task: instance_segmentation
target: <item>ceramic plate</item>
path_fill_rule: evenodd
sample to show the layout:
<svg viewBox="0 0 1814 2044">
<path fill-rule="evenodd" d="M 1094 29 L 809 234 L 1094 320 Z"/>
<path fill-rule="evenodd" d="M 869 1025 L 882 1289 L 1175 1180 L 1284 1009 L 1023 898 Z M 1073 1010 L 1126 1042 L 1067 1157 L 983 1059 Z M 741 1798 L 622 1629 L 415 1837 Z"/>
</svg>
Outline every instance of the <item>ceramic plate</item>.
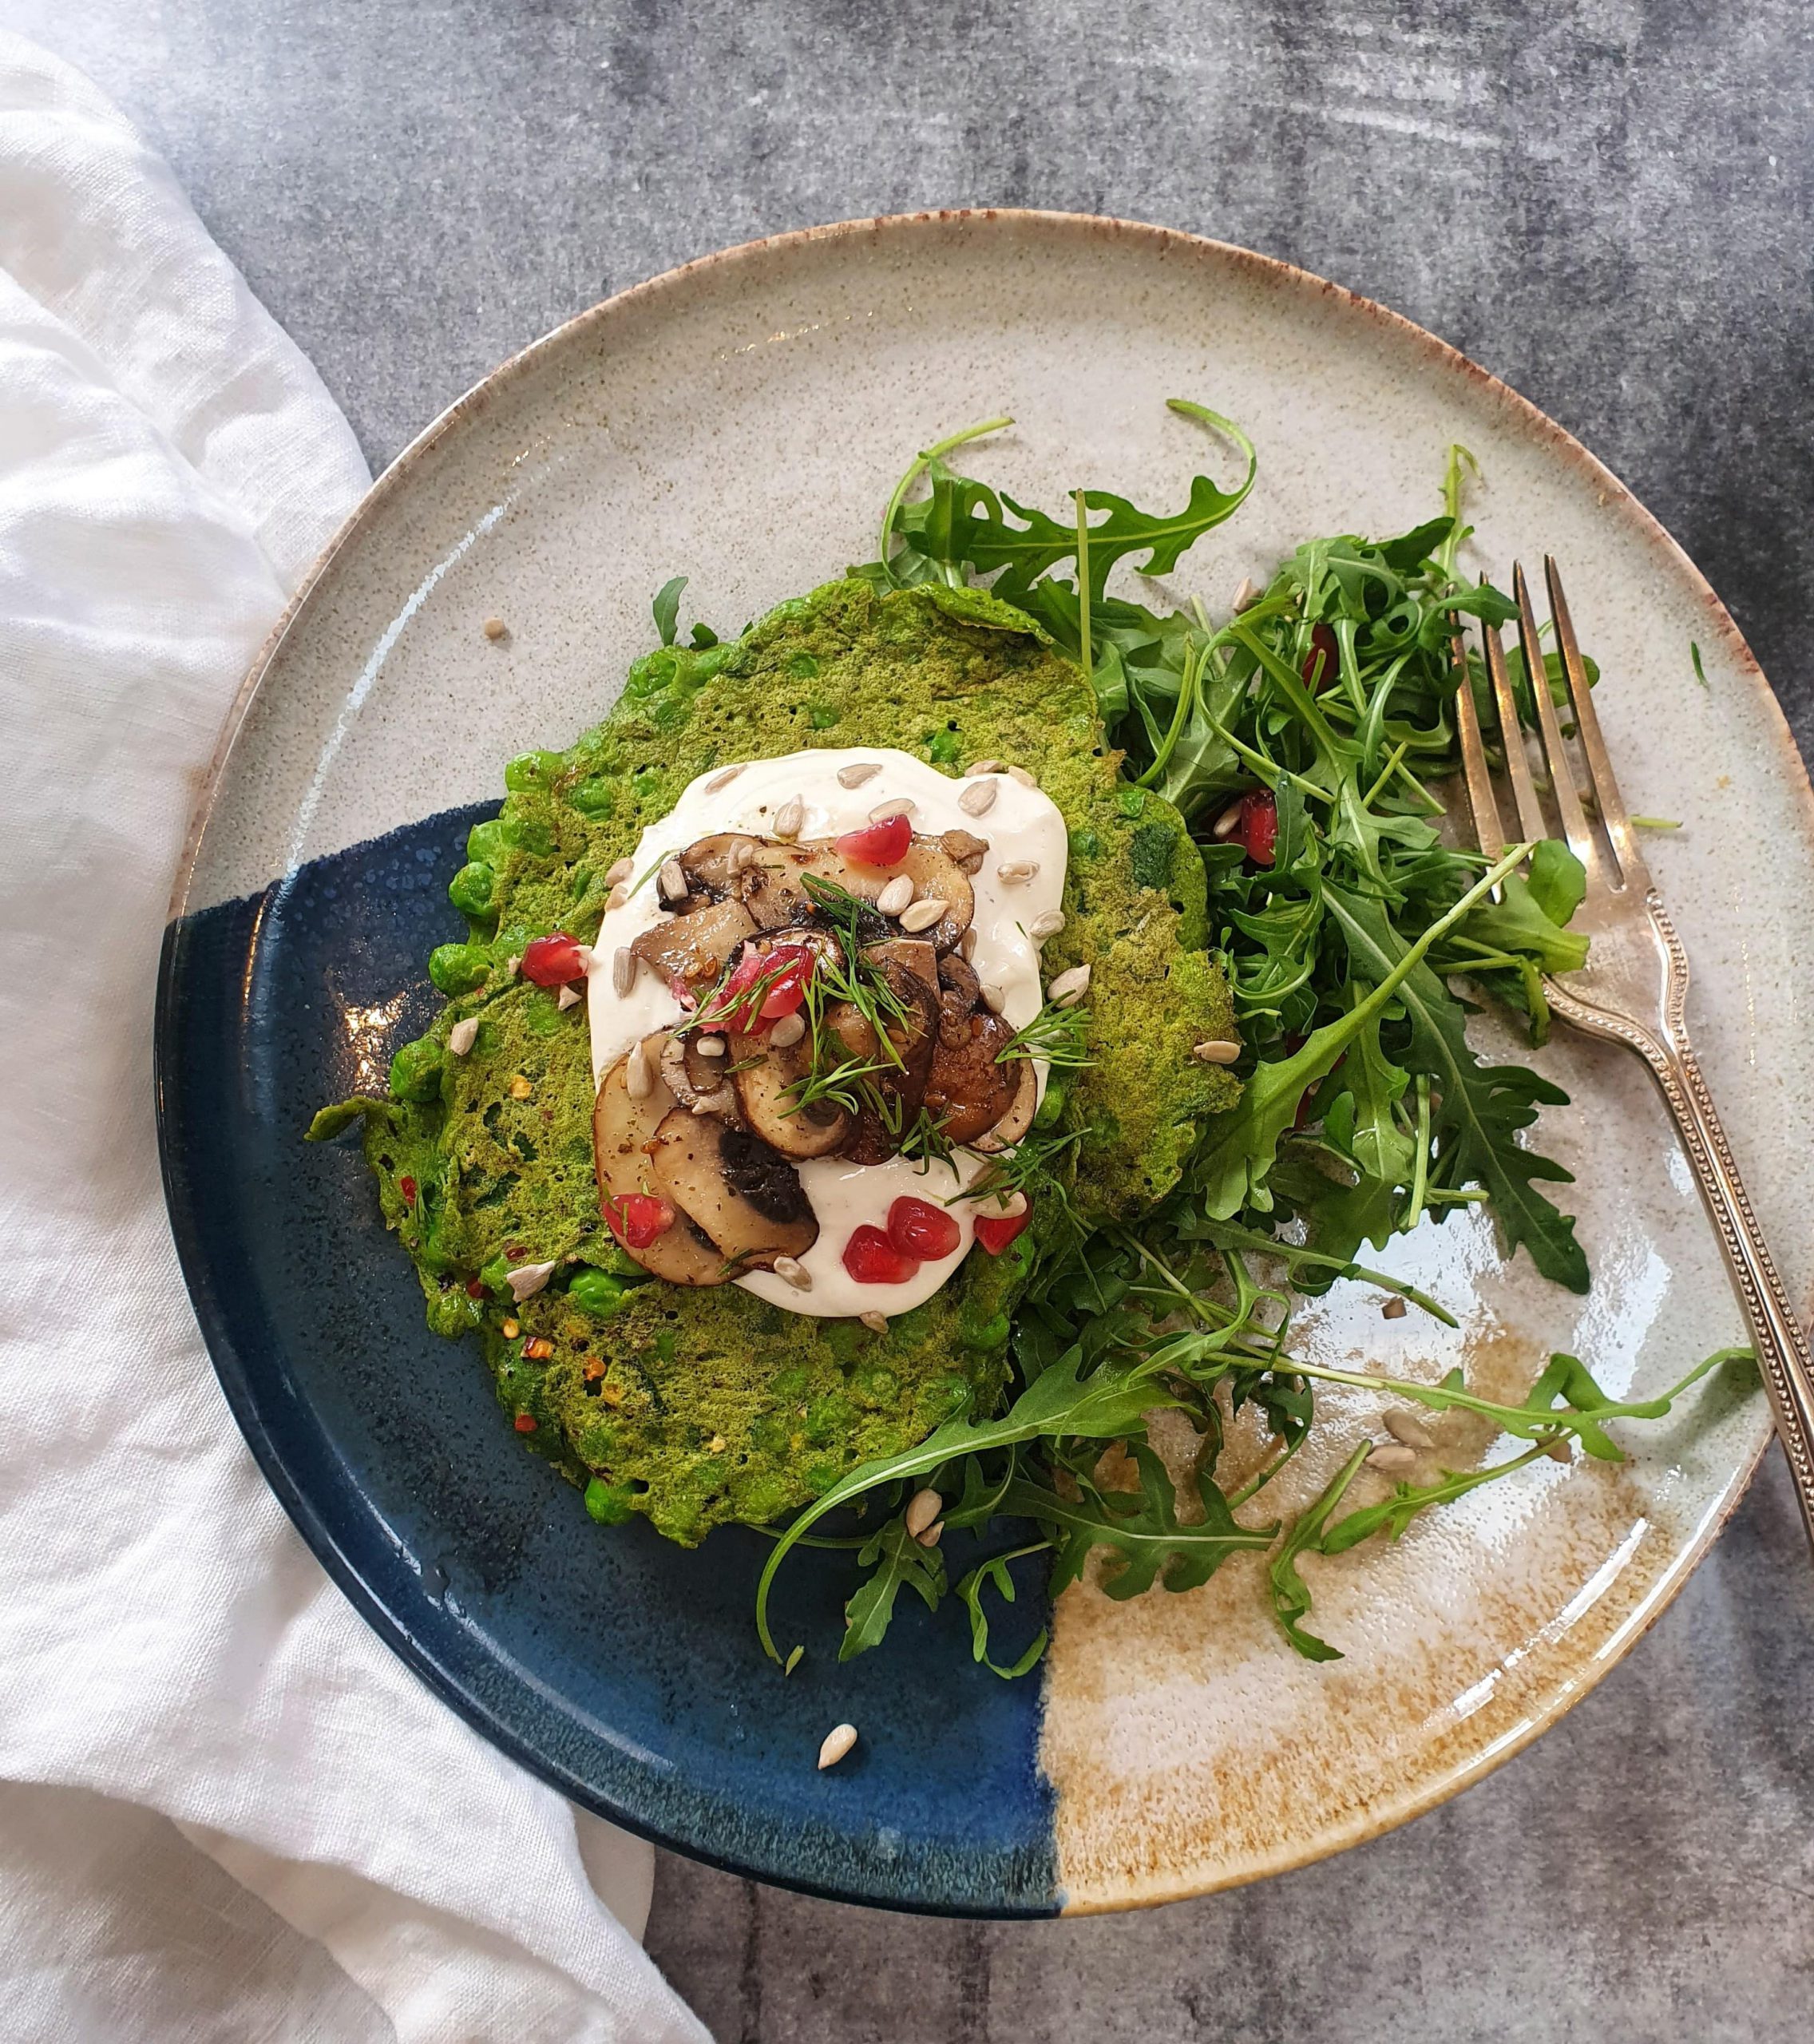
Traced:
<svg viewBox="0 0 1814 2044">
<path fill-rule="evenodd" d="M 469 823 L 496 807 L 503 761 L 527 747 L 561 747 L 604 711 L 648 637 L 651 592 L 683 571 L 700 613 L 730 628 L 873 552 L 877 509 L 910 454 L 955 426 L 1001 411 L 1018 421 L 975 465 L 1022 501 L 1052 505 L 1082 481 L 1162 504 L 1178 497 L 1204 446 L 1162 401 L 1188 395 L 1238 418 L 1259 446 L 1259 481 L 1248 507 L 1189 554 L 1178 583 L 1217 606 L 1306 535 L 1402 530 L 1432 513 L 1452 441 L 1479 457 L 1476 562 L 1505 580 L 1513 556 L 1559 555 L 1631 808 L 1682 821 L 1650 852 L 1697 968 L 1693 1015 L 1713 1083 L 1796 1297 L 1809 1281 L 1814 1134 L 1797 932 L 1814 879 L 1809 790 L 1781 716 L 1737 632 L 1686 558 L 1610 474 L 1543 415 L 1424 332 L 1327 283 L 1246 252 L 1142 226 L 1040 214 L 965 214 L 870 221 L 757 243 L 687 267 L 600 306 L 506 365 L 433 426 L 381 480 L 317 568 L 252 672 L 223 744 L 166 938 L 157 1046 L 168 1201 L 195 1305 L 238 1420 L 287 1509 L 366 1618 L 452 1706 L 521 1761 L 588 1805 L 691 1854 L 834 1895 L 941 1911 L 1032 1915 L 1158 1902 L 1301 1864 L 1396 1824 L 1482 1775 L 1582 1695 L 1674 1594 L 1740 1492 L 1768 1432 L 1761 1400 L 1709 1393 L 1638 1437 L 1622 1469 L 1547 1464 L 1416 1524 L 1400 1543 L 1311 1565 L 1319 1627 L 1347 1656 L 1325 1666 L 1296 1658 L 1272 1628 L 1252 1558 L 1237 1557 L 1204 1591 L 1114 1603 L 1086 1586 L 1059 1600 L 1041 1674 L 1010 1685 L 974 1666 L 953 1614 L 909 1610 L 882 1652 L 835 1664 L 842 1557 L 802 1554 L 787 1589 L 790 1634 L 821 1646 L 786 1682 L 759 1654 L 749 1615 L 761 1539 L 731 1529 L 687 1555 L 636 1525 L 601 1533 L 570 1487 L 517 1446 L 475 1349 L 433 1337 L 354 1148 L 301 1144 L 315 1104 L 383 1083 L 389 1053 L 433 1012 L 426 957 L 461 927 L 444 894 Z M 1538 1060 L 1574 1099 L 1544 1118 L 1544 1147 L 1572 1166 L 1596 1285 L 1583 1301 L 1544 1284 L 1460 1221 L 1398 1244 L 1397 1263 L 1457 1309 L 1453 1336 L 1349 1286 L 1305 1317 L 1319 1357 L 1471 1377 L 1519 1392 L 1547 1350 L 1578 1352 L 1617 1393 L 1654 1390 L 1741 1330 L 1708 1226 L 1643 1069 L 1614 1051 L 1561 1039 Z M 1372 1409 L 1327 1395 L 1285 1506 L 1320 1486 Z M 846 1717 L 863 1730 L 857 1755 L 828 1774 L 813 1765 L 825 1729 Z"/>
</svg>

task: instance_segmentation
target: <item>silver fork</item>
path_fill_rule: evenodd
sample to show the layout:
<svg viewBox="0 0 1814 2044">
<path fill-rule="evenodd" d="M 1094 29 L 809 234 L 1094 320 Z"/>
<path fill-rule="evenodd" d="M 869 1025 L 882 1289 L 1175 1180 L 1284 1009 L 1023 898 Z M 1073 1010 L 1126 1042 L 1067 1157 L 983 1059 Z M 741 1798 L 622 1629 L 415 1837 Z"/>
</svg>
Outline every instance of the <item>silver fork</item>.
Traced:
<svg viewBox="0 0 1814 2044">
<path fill-rule="evenodd" d="M 1809 1539 L 1814 1543 L 1814 1371 L 1808 1340 L 1764 1240 L 1688 1036 L 1685 1017 L 1689 962 L 1640 852 L 1599 727 L 1559 572 L 1547 556 L 1544 576 L 1575 729 L 1605 842 L 1593 830 L 1546 676 L 1538 626 L 1522 567 L 1514 567 L 1519 642 L 1535 703 L 1548 779 L 1566 841 L 1586 870 L 1586 894 L 1571 926 L 1590 938 L 1589 960 L 1582 971 L 1543 980 L 1553 1012 L 1587 1033 L 1626 1044 L 1646 1061 L 1662 1092 L 1713 1223 L 1752 1336 Z M 1524 842 L 1551 836 L 1530 764 L 1497 628 L 1483 628 L 1481 636 L 1505 762 Z M 1455 652 L 1461 677 L 1456 709 L 1465 777 L 1480 849 L 1490 860 L 1499 858 L 1506 846 L 1467 670 L 1464 642 L 1457 634 Z"/>
</svg>

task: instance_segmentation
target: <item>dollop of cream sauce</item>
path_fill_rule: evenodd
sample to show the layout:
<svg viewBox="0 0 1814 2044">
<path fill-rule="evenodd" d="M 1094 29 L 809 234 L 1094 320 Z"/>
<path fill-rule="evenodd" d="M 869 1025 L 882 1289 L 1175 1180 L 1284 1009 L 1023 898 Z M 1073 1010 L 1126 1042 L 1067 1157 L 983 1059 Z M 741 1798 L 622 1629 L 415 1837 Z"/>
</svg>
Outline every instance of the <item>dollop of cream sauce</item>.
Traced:
<svg viewBox="0 0 1814 2044">
<path fill-rule="evenodd" d="M 964 829 L 989 846 L 972 882 L 976 943 L 971 961 L 982 985 L 1001 989 L 1000 1013 L 1016 1029 L 1029 1023 L 1044 1004 L 1039 945 L 1027 932 L 1037 917 L 1059 909 L 1067 861 L 1068 835 L 1062 814 L 1047 795 L 1004 773 L 992 776 L 996 798 L 981 818 L 964 811 L 958 798 L 975 781 L 954 778 L 898 749 L 863 748 L 808 751 L 744 766 L 727 785 L 711 790 L 727 770 L 720 766 L 691 782 L 670 814 L 645 829 L 633 854 L 632 895 L 603 917 L 588 976 L 588 1021 L 595 1082 L 641 1037 L 674 1026 L 686 1012 L 671 990 L 645 969 L 625 996 L 615 992 L 611 963 L 616 951 L 664 919 L 655 881 L 660 863 L 703 838 L 724 831 L 772 838 L 774 818 L 796 795 L 805 806 L 800 840 L 830 838 L 868 825 L 875 810 L 893 800 L 911 799 L 915 834 L 933 836 Z M 959 1198 L 947 1208 L 960 1229 L 959 1246 L 946 1258 L 922 1262 L 913 1279 L 899 1285 L 858 1284 L 845 1270 L 842 1253 L 852 1233 L 865 1222 L 885 1230 L 890 1205 L 904 1194 L 942 1205 L 974 1185 L 989 1161 L 960 1150 L 952 1163 L 894 1159 L 867 1167 L 833 1158 L 802 1160 L 795 1167 L 820 1227 L 815 1246 L 800 1261 L 812 1281 L 804 1292 L 769 1271 L 754 1271 L 733 1281 L 770 1303 L 793 1312 L 825 1317 L 905 1312 L 934 1294 L 970 1252 L 976 1202 Z M 839 784 L 840 770 L 873 763 L 881 770 L 853 789 Z M 1038 869 L 1030 880 L 1004 881 L 1002 866 L 1032 860 Z M 1048 1075 L 1043 1061 L 1035 1062 L 1042 1098 Z"/>
</svg>

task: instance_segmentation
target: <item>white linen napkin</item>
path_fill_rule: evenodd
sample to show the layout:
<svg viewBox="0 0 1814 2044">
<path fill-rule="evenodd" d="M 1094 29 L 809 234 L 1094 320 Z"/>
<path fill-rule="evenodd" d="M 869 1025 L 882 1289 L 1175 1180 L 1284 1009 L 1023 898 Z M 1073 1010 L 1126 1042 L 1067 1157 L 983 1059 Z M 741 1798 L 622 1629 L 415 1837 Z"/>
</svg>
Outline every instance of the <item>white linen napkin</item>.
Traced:
<svg viewBox="0 0 1814 2044">
<path fill-rule="evenodd" d="M 351 434 L 317 378 L 208 236 L 164 165 L 85 80 L 21 38 L 0 33 L 0 1971 L 8 2038 L 390 2036 L 418 2044 L 705 2038 L 639 1947 L 653 1871 L 650 1848 L 577 1811 L 478 1740 L 378 1644 L 323 1575 L 262 1483 L 216 1387 L 180 1279 L 158 1188 L 149 1053 L 154 977 L 167 896 L 191 807 L 236 684 L 291 588 L 369 480 Z M 220 1868 L 261 1899 L 236 1913 Z"/>
</svg>

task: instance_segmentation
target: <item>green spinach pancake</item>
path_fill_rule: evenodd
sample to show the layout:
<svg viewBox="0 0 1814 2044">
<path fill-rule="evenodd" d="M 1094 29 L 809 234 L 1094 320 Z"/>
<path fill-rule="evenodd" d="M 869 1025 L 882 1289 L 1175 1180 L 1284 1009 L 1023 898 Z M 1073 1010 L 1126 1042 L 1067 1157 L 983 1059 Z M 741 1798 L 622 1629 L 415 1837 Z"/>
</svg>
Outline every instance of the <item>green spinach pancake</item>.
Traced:
<svg viewBox="0 0 1814 2044">
<path fill-rule="evenodd" d="M 504 1407 L 528 1444 L 583 1486 L 592 1517 L 609 1523 L 640 1511 L 665 1535 L 690 1546 L 722 1521 L 766 1524 L 823 1495 L 858 1465 L 908 1449 L 958 1413 L 992 1411 L 1006 1384 L 1012 1313 L 1054 1234 L 1135 1221 L 1172 1190 L 1208 1117 L 1238 1097 L 1236 1078 L 1193 1049 L 1235 1044 L 1226 979 L 1209 950 L 1204 860 L 1170 802 L 1124 777 L 1085 672 L 1028 614 L 972 588 L 882 588 L 855 576 L 782 605 L 732 643 L 666 646 L 636 662 L 611 713 L 566 752 L 530 752 L 510 763 L 499 816 L 476 827 L 449 893 L 469 931 L 429 961 L 446 1004 L 427 1035 L 397 1052 L 386 1099 L 358 1099 L 323 1111 L 309 1133 L 321 1139 L 360 1118 L 385 1218 L 414 1261 L 437 1332 L 479 1334 Z M 1045 1077 L 1036 1117 L 1001 1168 L 1003 1185 L 1040 1182 L 1022 1230 L 995 1254 L 968 1254 L 937 1290 L 906 1311 L 830 1317 L 788 1309 L 734 1282 L 669 1283 L 650 1274 L 603 1213 L 593 1130 L 596 1079 L 585 1001 L 525 969 L 555 933 L 588 946 L 625 889 L 622 863 L 698 778 L 743 763 L 849 748 L 893 748 L 958 781 L 981 762 L 1030 778 L 1063 817 L 1063 925 L 1043 943 L 1048 986 L 1088 980 L 1063 1029 L 1019 1032 Z M 846 897 L 837 888 L 805 907 L 821 921 Z"/>
</svg>

